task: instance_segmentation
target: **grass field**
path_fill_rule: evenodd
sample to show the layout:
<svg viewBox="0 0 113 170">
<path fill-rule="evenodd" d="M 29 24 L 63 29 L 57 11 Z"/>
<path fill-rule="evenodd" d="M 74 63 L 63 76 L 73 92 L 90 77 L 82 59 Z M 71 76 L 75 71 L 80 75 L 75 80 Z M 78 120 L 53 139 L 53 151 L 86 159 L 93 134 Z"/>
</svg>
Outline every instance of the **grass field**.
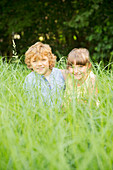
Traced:
<svg viewBox="0 0 113 170">
<path fill-rule="evenodd" d="M 45 169 L 50 170 L 101 170 L 113 170 L 113 71 L 109 72 L 98 68 L 96 72 L 97 76 L 98 98 L 100 102 L 99 107 L 97 107 L 92 97 L 90 95 L 87 103 L 82 102 L 77 103 L 74 99 L 70 104 L 65 107 L 65 112 L 62 108 L 60 111 L 56 108 L 52 110 L 42 107 L 40 109 L 38 105 L 34 107 L 29 101 L 27 97 L 24 93 L 23 87 L 23 83 L 26 76 L 30 71 L 26 67 L 22 65 L 6 64 L 0 63 L 0 170 L 33 170 L 37 169 L 41 170 Z"/>
</svg>

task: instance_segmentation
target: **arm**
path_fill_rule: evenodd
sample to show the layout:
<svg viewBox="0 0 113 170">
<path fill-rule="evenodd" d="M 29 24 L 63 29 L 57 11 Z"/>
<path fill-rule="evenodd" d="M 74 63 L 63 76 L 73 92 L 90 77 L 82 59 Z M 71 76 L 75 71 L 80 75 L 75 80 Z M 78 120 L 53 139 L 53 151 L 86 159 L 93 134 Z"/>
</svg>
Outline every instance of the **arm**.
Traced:
<svg viewBox="0 0 113 170">
<path fill-rule="evenodd" d="M 60 69 L 61 72 L 63 76 L 63 77 L 65 81 L 69 72 L 68 70 L 64 69 Z"/>
</svg>

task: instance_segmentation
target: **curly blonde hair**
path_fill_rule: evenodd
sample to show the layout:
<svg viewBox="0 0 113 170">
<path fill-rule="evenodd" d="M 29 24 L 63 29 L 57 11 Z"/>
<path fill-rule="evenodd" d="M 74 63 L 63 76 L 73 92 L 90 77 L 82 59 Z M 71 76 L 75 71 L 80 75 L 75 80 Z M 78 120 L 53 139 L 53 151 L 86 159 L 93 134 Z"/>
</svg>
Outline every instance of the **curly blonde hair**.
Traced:
<svg viewBox="0 0 113 170">
<path fill-rule="evenodd" d="M 44 57 L 44 56 L 48 57 L 49 61 L 49 67 L 52 71 L 52 69 L 55 65 L 56 60 L 56 56 L 52 53 L 51 47 L 47 44 L 44 44 L 40 42 L 38 42 L 36 43 L 30 47 L 29 48 L 26 52 L 25 55 L 25 63 L 26 63 L 28 68 L 32 70 L 33 70 L 31 63 L 31 58 L 33 57 L 37 59 L 37 58 L 40 59 Z"/>
<path fill-rule="evenodd" d="M 89 55 L 89 51 L 85 48 L 75 48 L 72 50 L 71 51 L 68 55 L 67 64 L 67 69 L 70 65 L 71 67 L 74 63 L 74 61 L 76 61 L 76 65 L 85 65 L 83 66 L 88 65 L 89 67 L 89 64 L 91 68 L 90 58 Z"/>
</svg>

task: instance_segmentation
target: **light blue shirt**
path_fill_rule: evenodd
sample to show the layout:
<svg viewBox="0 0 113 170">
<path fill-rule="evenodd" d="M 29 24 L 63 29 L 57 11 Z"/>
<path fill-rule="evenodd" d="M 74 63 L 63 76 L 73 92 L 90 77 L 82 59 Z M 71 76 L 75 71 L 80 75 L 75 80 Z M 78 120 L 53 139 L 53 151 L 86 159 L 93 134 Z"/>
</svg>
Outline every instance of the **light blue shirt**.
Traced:
<svg viewBox="0 0 113 170">
<path fill-rule="evenodd" d="M 65 88 L 65 81 L 61 72 L 58 68 L 53 68 L 51 73 L 49 77 L 49 82 L 44 76 L 37 74 L 39 73 L 33 72 L 29 73 L 25 79 L 24 85 L 24 89 L 26 90 L 28 94 L 32 96 L 33 101 L 35 101 L 35 103 L 39 102 L 39 103 L 41 102 L 51 106 L 55 104 L 61 105 L 63 94 L 63 92 Z"/>
</svg>

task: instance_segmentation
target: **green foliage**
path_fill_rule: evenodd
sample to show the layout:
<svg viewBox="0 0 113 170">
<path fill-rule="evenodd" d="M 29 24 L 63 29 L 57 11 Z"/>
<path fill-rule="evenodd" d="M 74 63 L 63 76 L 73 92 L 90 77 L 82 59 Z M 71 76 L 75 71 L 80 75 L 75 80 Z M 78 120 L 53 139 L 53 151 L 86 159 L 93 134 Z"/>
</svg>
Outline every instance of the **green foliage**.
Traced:
<svg viewBox="0 0 113 170">
<path fill-rule="evenodd" d="M 70 26 L 69 27 L 75 28 L 79 43 L 79 46 L 83 46 L 88 48 L 90 50 L 93 61 L 104 61 L 105 65 L 111 60 L 113 49 L 113 37 L 112 39 L 113 33 L 113 19 L 112 21 L 113 14 L 112 10 L 113 2 L 111 1 L 98 0 L 94 1 L 92 0 L 88 0 L 83 2 L 82 0 L 78 2 L 75 0 L 73 2 L 75 10 L 75 14 L 73 15 L 71 20 L 68 22 L 66 23 Z"/>
<path fill-rule="evenodd" d="M 29 102 L 29 98 L 25 94 L 23 88 L 23 83 L 26 76 L 29 72 L 23 65 L 8 64 L 1 61 L 0 64 L 0 169 L 17 170 L 43 169 L 56 170 L 71 170 L 75 169 L 84 170 L 89 169 L 93 170 L 102 169 L 112 169 L 113 161 L 113 129 L 112 131 L 113 123 L 113 69 L 109 72 L 102 70 L 99 65 L 96 74 L 97 72 L 97 78 L 98 98 L 100 102 L 99 107 L 96 106 L 94 96 L 89 95 L 89 99 L 87 103 L 81 102 L 78 103 L 75 98 L 71 103 L 68 98 L 65 99 L 66 107 L 61 109 L 60 112 L 57 108 L 57 104 L 55 109 L 43 107 L 39 107 L 39 105 L 33 106 L 32 102 Z"/>
<path fill-rule="evenodd" d="M 1 8 L 2 9 L 0 13 L 0 22 L 1 44 L 1 51 L 2 55 L 7 55 L 5 54 L 12 56 L 12 38 L 13 34 L 17 33 L 19 34 L 21 38 L 16 40 L 17 50 L 18 54 L 22 55 L 23 54 L 24 54 L 28 47 L 35 43 L 37 40 L 38 42 L 41 35 L 43 38 L 43 42 L 48 43 L 49 43 L 52 48 L 53 46 L 53 51 L 55 52 L 58 46 L 58 50 L 65 49 L 66 43 L 66 33 L 68 36 L 67 29 L 67 28 L 63 26 L 63 21 L 67 20 L 72 14 L 71 10 L 67 11 L 66 8 L 71 8 L 71 3 L 67 1 L 57 1 L 57 3 L 54 1 L 38 1 L 34 0 L 32 1 L 28 0 L 27 3 L 21 0 L 17 2 L 5 0 L 6 1 L 0 2 Z M 3 36 L 2 32 L 6 32 Z M 4 48 L 7 46 L 9 48 Z M 3 10 L 4 14 L 2 15 Z"/>
<path fill-rule="evenodd" d="M 16 33 L 20 35 L 20 39 L 16 39 L 15 42 L 17 46 L 17 52 L 19 56 L 23 55 L 28 48 L 30 46 L 36 42 L 41 40 L 42 42 L 47 43 L 52 47 L 54 54 L 57 54 L 57 50 L 62 56 L 67 56 L 68 52 L 73 48 L 78 47 L 86 47 L 90 52 L 91 58 L 94 62 L 98 62 L 103 61 L 104 65 L 106 65 L 112 60 L 113 52 L 113 22 L 112 17 L 113 19 L 113 14 L 112 10 L 113 2 L 109 0 L 78 0 L 80 1 L 74 0 L 67 1 L 65 0 L 59 0 L 55 1 L 49 0 L 44 1 L 30 0 L 25 1 L 21 0 L 17 1 L 9 0 L 4 0 L 0 2 L 0 55 L 4 56 L 8 56 L 8 59 L 12 57 L 12 49 L 13 51 L 12 43 L 12 39 Z"/>
</svg>

